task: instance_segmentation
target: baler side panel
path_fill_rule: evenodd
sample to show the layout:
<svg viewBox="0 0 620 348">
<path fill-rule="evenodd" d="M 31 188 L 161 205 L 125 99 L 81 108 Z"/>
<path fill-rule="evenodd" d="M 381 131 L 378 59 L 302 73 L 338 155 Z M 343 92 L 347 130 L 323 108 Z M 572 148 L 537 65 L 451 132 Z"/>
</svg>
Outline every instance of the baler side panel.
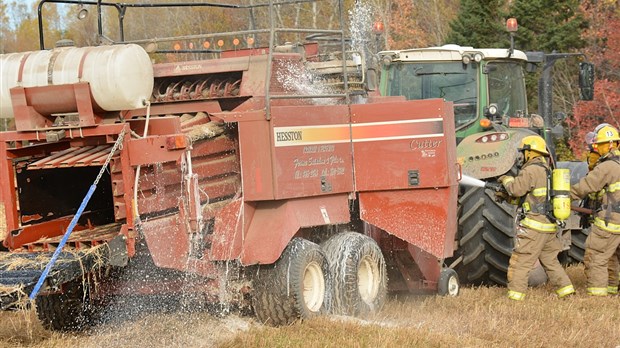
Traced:
<svg viewBox="0 0 620 348">
<path fill-rule="evenodd" d="M 142 222 L 142 231 L 147 243 L 150 254 L 156 266 L 161 267 L 182 270 L 186 268 L 188 260 L 190 243 L 189 238 L 190 235 L 187 230 L 185 220 L 184 222 L 178 213 L 164 218 L 148 220 Z"/>
<path fill-rule="evenodd" d="M 269 124 L 265 119 L 257 121 L 247 121 L 238 123 L 239 135 L 239 147 L 242 175 L 243 190 L 245 201 L 272 200 L 274 197 L 272 162 L 269 129 Z"/>
<path fill-rule="evenodd" d="M 355 159 L 356 185 L 357 191 L 364 191 L 444 187 L 456 183 L 456 162 L 449 157 L 454 158 L 454 136 L 450 133 L 453 127 L 446 119 L 452 119 L 446 103 L 438 99 L 417 101 L 413 104 L 402 102 L 362 105 L 352 105 L 353 119 L 353 136 Z"/>
<path fill-rule="evenodd" d="M 272 134 L 274 147 L 273 154 L 275 199 L 281 199 L 321 195 L 348 192 L 353 192 L 353 176 L 350 139 L 351 133 L 349 122 L 349 111 L 346 105 L 316 106 L 305 106 L 277 107 L 272 108 Z"/>
<path fill-rule="evenodd" d="M 441 259 L 452 255 L 457 224 L 458 170 L 456 155 L 452 105 L 439 99 L 410 102 L 386 103 L 363 108 L 357 105 L 352 106 L 357 131 L 353 132 L 356 173 L 356 186 L 360 194 L 360 215 L 363 220 Z"/>
<path fill-rule="evenodd" d="M 17 199 L 14 186 L 15 179 L 11 156 L 8 156 L 7 147 L 7 143 L 1 140 L 0 145 L 0 153 L 4 158 L 0 162 L 0 182 L 3 182 L 0 186 L 0 197 L 2 201 L 4 211 L 5 223 L 4 230 L 7 235 L 12 229 L 18 228 L 18 214 L 16 205 Z M 0 240 L 4 240 L 6 235 L 2 235 Z"/>
<path fill-rule="evenodd" d="M 450 187 L 412 190 L 404 190 L 369 192 L 363 192 L 359 194 L 361 216 L 363 220 L 391 234 L 416 246 L 440 259 L 451 256 L 454 249 L 454 241 L 457 228 L 457 212 L 456 199 L 458 192 L 458 186 L 448 186 Z"/>
<path fill-rule="evenodd" d="M 347 223 L 350 219 L 348 194 L 333 195 L 276 201 L 258 202 L 247 232 L 243 240 L 243 246 L 241 254 L 241 261 L 243 265 L 260 264 L 271 264 L 277 260 L 290 240 L 300 228 L 305 227 Z"/>
</svg>

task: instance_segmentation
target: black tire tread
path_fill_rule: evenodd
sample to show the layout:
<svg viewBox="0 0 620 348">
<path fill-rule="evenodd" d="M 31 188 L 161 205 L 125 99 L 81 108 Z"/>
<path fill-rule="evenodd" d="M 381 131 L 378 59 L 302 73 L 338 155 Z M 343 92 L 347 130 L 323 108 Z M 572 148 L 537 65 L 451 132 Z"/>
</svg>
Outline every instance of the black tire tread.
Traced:
<svg viewBox="0 0 620 348">
<path fill-rule="evenodd" d="M 498 285 L 505 286 L 507 282 L 506 274 L 511 253 L 513 248 L 514 226 L 516 207 L 505 202 L 499 203 L 495 201 L 493 192 L 477 187 L 465 187 L 463 193 L 459 199 L 460 211 L 458 237 L 459 249 L 454 257 L 462 256 L 462 262 L 455 266 L 455 270 L 463 283 L 477 285 Z"/>
<path fill-rule="evenodd" d="M 330 272 L 333 278 L 332 313 L 343 315 L 359 316 L 379 310 L 384 305 L 387 291 L 387 277 L 386 264 L 381 249 L 373 239 L 368 236 L 355 232 L 345 232 L 334 235 L 321 245 L 330 265 Z M 360 296 L 358 284 L 358 266 L 364 256 L 368 256 L 377 262 L 380 275 L 380 283 L 377 295 L 370 303 L 366 303 Z"/>
<path fill-rule="evenodd" d="M 262 323 L 275 326 L 287 325 L 299 320 L 326 313 L 329 308 L 329 295 L 325 298 L 321 310 L 313 312 L 306 307 L 303 297 L 303 271 L 309 262 L 315 261 L 320 263 L 324 274 L 326 293 L 327 295 L 331 286 L 329 282 L 329 268 L 325 256 L 318 245 L 301 238 L 294 238 L 283 252 L 280 258 L 272 265 L 260 266 L 253 280 L 253 290 L 252 303 L 257 319 Z"/>
<path fill-rule="evenodd" d="M 65 285 L 65 293 L 44 295 L 40 295 L 36 297 L 37 315 L 43 326 L 49 330 L 67 332 L 81 331 L 87 328 L 90 324 L 92 315 L 88 301 L 88 297 L 84 295 L 82 283 L 77 280 Z"/>
</svg>

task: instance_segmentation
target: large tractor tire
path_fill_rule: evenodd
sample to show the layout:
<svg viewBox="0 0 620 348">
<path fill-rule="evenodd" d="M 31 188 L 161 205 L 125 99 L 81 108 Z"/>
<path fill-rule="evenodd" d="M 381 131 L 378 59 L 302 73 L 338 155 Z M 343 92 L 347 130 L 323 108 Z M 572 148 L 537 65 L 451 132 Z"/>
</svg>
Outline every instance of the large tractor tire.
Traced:
<svg viewBox="0 0 620 348">
<path fill-rule="evenodd" d="M 326 241 L 322 246 L 329 263 L 333 281 L 332 313 L 336 314 L 356 316 L 363 315 L 380 309 L 385 303 L 387 288 L 386 264 L 380 248 L 372 238 L 356 232 L 338 233 Z"/>
<path fill-rule="evenodd" d="M 462 282 L 467 284 L 482 285 L 480 284 L 505 286 L 507 282 L 506 274 L 514 243 L 514 224 L 516 212 L 516 207 L 505 202 L 499 203 L 495 201 L 493 192 L 482 188 L 465 186 L 463 194 L 459 198 L 459 224 L 457 237 L 459 248 L 456 254 L 463 259 L 455 268 Z"/>
<path fill-rule="evenodd" d="M 37 315 L 43 326 L 48 330 L 68 332 L 82 331 L 86 329 L 91 325 L 91 321 L 93 314 L 89 301 L 88 294 L 83 291 L 84 287 L 81 280 L 75 280 L 65 285 L 65 292 L 57 294 L 40 295 L 36 297 L 36 307 Z"/>
<path fill-rule="evenodd" d="M 507 272 L 510 258 L 514 245 L 516 206 L 503 202 L 497 202 L 493 192 L 482 188 L 465 186 L 463 194 L 459 198 L 459 224 L 457 237 L 459 247 L 455 254 L 455 258 L 463 258 L 454 268 L 463 284 L 507 286 Z M 544 284 L 548 279 L 546 273 L 538 261 L 536 266 L 530 273 L 528 281 L 530 286 L 538 286 Z"/>
<path fill-rule="evenodd" d="M 584 259 L 584 256 L 586 244 L 586 240 L 590 232 L 590 227 L 582 229 L 575 229 L 571 230 L 571 245 L 568 251 L 568 264 L 578 263 L 582 263 Z"/>
<path fill-rule="evenodd" d="M 265 324 L 276 326 L 290 324 L 300 319 L 304 319 L 329 312 L 330 300 L 331 279 L 328 262 L 320 247 L 316 244 L 301 238 L 294 238 L 289 244 L 277 261 L 271 265 L 260 266 L 253 280 L 253 288 L 252 304 L 258 320 Z"/>
</svg>

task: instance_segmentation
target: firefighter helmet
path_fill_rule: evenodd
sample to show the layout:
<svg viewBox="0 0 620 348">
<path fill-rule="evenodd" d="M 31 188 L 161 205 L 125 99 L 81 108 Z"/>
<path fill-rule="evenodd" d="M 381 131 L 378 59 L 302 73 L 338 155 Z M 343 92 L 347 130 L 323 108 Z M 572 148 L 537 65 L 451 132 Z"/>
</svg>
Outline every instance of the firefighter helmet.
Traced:
<svg viewBox="0 0 620 348">
<path fill-rule="evenodd" d="M 547 152 L 545 140 L 541 137 L 537 135 L 530 135 L 532 136 L 527 136 L 522 139 L 519 149 L 521 151 L 530 150 L 546 156 L 550 156 L 548 150 Z"/>
<path fill-rule="evenodd" d="M 605 143 L 613 141 L 620 141 L 620 137 L 617 129 L 614 127 L 610 125 L 606 125 L 597 130 L 595 141 L 598 144 Z"/>
</svg>

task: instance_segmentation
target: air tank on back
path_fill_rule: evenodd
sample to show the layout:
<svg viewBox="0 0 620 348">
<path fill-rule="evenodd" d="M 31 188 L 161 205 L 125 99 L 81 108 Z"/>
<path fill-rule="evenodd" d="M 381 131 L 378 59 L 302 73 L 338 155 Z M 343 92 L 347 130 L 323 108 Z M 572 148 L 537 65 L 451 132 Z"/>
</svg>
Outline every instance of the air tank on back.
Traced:
<svg viewBox="0 0 620 348">
<path fill-rule="evenodd" d="M 143 108 L 143 101 L 150 99 L 154 81 L 151 59 L 141 46 L 133 44 L 121 45 L 90 47 L 62 47 L 49 50 L 14 53 L 0 55 L 0 118 L 14 118 L 10 90 L 14 87 L 38 87 L 54 85 L 67 85 L 88 81 L 96 108 L 108 111 Z M 33 100 L 31 106 L 38 112 L 45 115 L 77 111 L 75 97 L 64 95 L 57 95 L 51 100 Z"/>
</svg>

